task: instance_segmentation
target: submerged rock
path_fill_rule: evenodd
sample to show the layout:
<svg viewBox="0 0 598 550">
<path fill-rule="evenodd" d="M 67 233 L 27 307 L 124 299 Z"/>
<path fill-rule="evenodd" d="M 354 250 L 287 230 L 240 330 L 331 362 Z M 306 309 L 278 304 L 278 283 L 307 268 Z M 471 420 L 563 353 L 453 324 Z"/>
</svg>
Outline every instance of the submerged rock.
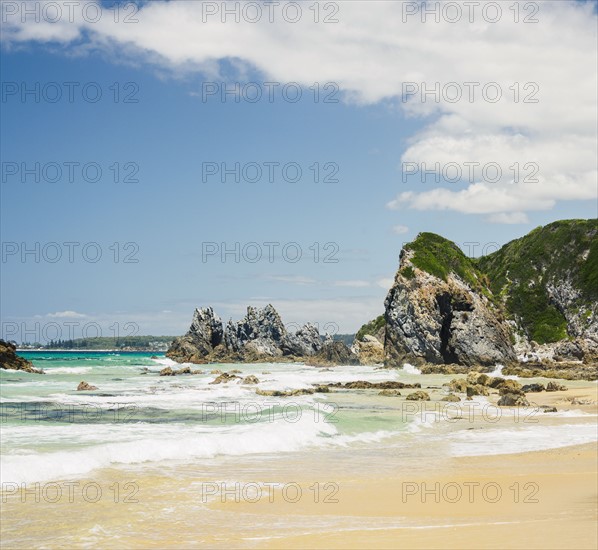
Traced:
<svg viewBox="0 0 598 550">
<path fill-rule="evenodd" d="M 209 384 L 213 385 L 217 384 L 226 383 L 235 380 L 242 380 L 239 376 L 225 372 L 224 372 L 211 382 Z"/>
</svg>

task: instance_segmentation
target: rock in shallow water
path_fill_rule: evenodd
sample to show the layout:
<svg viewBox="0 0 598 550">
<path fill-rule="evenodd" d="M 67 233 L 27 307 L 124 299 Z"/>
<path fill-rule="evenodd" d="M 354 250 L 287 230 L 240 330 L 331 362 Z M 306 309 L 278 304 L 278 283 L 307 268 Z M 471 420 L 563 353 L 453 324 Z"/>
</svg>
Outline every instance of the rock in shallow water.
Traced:
<svg viewBox="0 0 598 550">
<path fill-rule="evenodd" d="M 84 381 L 81 381 L 77 387 L 77 391 L 86 391 L 97 390 L 98 388 Z"/>
</svg>

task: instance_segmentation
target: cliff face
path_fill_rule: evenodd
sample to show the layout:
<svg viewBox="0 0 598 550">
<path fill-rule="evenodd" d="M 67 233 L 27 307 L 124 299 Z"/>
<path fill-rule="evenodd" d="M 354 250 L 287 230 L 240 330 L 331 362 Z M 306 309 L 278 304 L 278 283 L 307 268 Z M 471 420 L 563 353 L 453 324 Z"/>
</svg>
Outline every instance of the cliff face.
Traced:
<svg viewBox="0 0 598 550">
<path fill-rule="evenodd" d="M 18 370 L 30 373 L 43 374 L 43 370 L 35 368 L 31 362 L 16 354 L 16 346 L 13 344 L 0 339 L 0 368 L 11 370 Z"/>
<path fill-rule="evenodd" d="M 508 243 L 495 253 L 475 260 L 468 259 L 454 243 L 432 233 L 422 233 L 401 251 L 400 266 L 385 302 L 385 363 L 395 367 L 403 362 L 472 365 L 510 364 L 526 353 L 533 359 L 595 361 L 598 356 L 598 224 L 595 220 L 566 220 L 536 229 L 526 236 Z"/>
<path fill-rule="evenodd" d="M 476 270 L 462 252 L 452 243 L 433 234 L 422 234 L 402 251 L 400 267 L 385 302 L 386 331 L 385 336 L 385 363 L 389 366 L 400 366 L 404 361 L 416 364 L 429 363 L 453 363 L 471 366 L 514 362 L 516 358 L 510 336 L 509 328 L 501 312 L 484 291 L 483 275 Z M 423 267 L 430 269 L 434 274 L 427 272 Z"/>
<path fill-rule="evenodd" d="M 246 316 L 237 322 L 229 321 L 223 331 L 222 320 L 209 308 L 196 309 L 189 331 L 185 335 L 174 340 L 165 356 L 179 362 L 203 363 L 212 362 L 252 362 L 280 360 L 290 361 L 314 358 L 330 359 L 331 364 L 340 353 L 342 360 L 347 360 L 343 353 L 356 360 L 344 343 L 324 341 L 315 326 L 307 324 L 292 334 L 287 331 L 278 313 L 272 305 L 268 305 L 263 309 L 248 307 Z"/>
</svg>

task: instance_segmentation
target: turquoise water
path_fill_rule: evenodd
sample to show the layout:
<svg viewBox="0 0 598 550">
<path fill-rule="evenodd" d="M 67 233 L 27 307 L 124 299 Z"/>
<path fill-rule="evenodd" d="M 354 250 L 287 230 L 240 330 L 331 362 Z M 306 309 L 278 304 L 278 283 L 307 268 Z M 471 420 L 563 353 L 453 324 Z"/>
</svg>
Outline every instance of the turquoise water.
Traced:
<svg viewBox="0 0 598 550">
<path fill-rule="evenodd" d="M 387 370 L 374 366 L 357 366 L 320 369 L 297 363 L 194 365 L 203 374 L 162 377 L 158 374 L 165 366 L 180 367 L 160 353 L 61 352 L 21 352 L 46 374 L 38 375 L 0 369 L 2 481 L 19 482 L 46 481 L 90 474 L 98 468 L 128 468 L 151 464 L 156 467 L 238 456 L 263 455 L 274 459 L 289 453 L 354 449 L 361 451 L 427 454 L 437 451 L 451 455 L 500 453 L 595 441 L 595 417 L 575 410 L 552 415 L 528 415 L 532 422 L 516 419 L 508 409 L 501 411 L 482 397 L 455 405 L 440 402 L 451 376 L 423 376 L 413 367 Z M 265 390 L 312 389 L 313 385 L 357 380 L 419 382 L 433 399 L 424 406 L 404 399 L 411 389 L 402 390 L 402 397 L 381 397 L 377 391 L 336 390 L 332 392 L 290 397 L 271 397 L 256 395 L 256 387 Z M 214 385 L 214 368 L 223 371 L 240 370 L 239 377 L 255 375 L 260 381 L 258 386 L 236 382 Z M 490 406 L 502 415 L 500 422 L 492 421 L 479 412 Z M 77 385 L 83 380 L 97 387 L 94 391 L 76 391 Z M 470 415 L 473 405 L 479 408 Z"/>
</svg>

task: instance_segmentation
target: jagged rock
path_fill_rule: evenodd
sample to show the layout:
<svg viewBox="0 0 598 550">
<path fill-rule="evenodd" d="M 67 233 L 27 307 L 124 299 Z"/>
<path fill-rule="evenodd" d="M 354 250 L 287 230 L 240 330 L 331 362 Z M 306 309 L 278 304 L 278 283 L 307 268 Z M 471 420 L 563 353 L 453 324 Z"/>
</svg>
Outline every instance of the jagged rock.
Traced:
<svg viewBox="0 0 598 550">
<path fill-rule="evenodd" d="M 528 407 L 529 403 L 523 394 L 506 393 L 500 397 L 497 404 L 500 406 L 521 406 Z"/>
<path fill-rule="evenodd" d="M 544 405 L 540 407 L 542 408 L 544 413 L 549 413 L 558 412 L 556 407 L 553 407 Z"/>
<path fill-rule="evenodd" d="M 321 349 L 323 344 L 319 332 L 318 328 L 311 324 L 307 324 L 293 333 L 286 333 L 282 340 L 281 346 L 283 355 L 291 355 L 301 357 L 309 357 L 318 353 Z"/>
<path fill-rule="evenodd" d="M 0 368 L 11 370 L 17 370 L 35 374 L 44 374 L 43 370 L 35 368 L 31 362 L 16 354 L 16 346 L 12 343 L 0 339 Z"/>
<path fill-rule="evenodd" d="M 208 307 L 195 310 L 189 331 L 185 335 L 174 340 L 166 353 L 166 356 L 178 362 L 203 363 L 207 362 L 206 357 L 213 353 L 216 348 L 222 344 L 223 336 L 222 320 L 215 315 L 212 308 Z"/>
<path fill-rule="evenodd" d="M 533 384 L 524 385 L 521 390 L 525 393 L 536 393 L 540 392 L 545 391 L 545 387 L 541 384 L 535 383 L 531 383 Z"/>
<path fill-rule="evenodd" d="M 554 359 L 557 361 L 561 361 L 582 360 L 584 357 L 584 351 L 581 344 L 577 342 L 565 340 L 557 344 L 554 349 Z"/>
<path fill-rule="evenodd" d="M 426 392 L 422 391 L 416 391 L 416 392 L 409 394 L 406 398 L 407 400 L 422 401 L 430 401 L 430 397 L 429 396 Z"/>
<path fill-rule="evenodd" d="M 278 313 L 270 303 L 263 309 L 248 307 L 246 316 L 238 322 L 229 321 L 224 330 L 220 318 L 216 316 L 211 308 L 196 309 L 190 329 L 185 335 L 174 340 L 166 355 L 178 362 L 206 363 L 255 362 L 278 360 L 291 361 L 314 356 L 322 350 L 323 344 L 317 328 L 309 323 L 292 334 L 287 332 Z"/>
<path fill-rule="evenodd" d="M 97 390 L 98 388 L 84 381 L 81 381 L 77 387 L 77 391 L 84 391 Z"/>
<path fill-rule="evenodd" d="M 392 397 L 396 396 L 400 396 L 402 394 L 397 390 L 386 389 L 379 392 L 378 395 L 383 396 Z"/>
<path fill-rule="evenodd" d="M 322 367 L 323 366 L 352 365 L 359 365 L 359 359 L 342 341 L 334 341 L 329 338 L 324 343 L 320 351 L 315 355 L 309 358 L 305 361 L 306 365 Z"/>
<path fill-rule="evenodd" d="M 159 374 L 161 376 L 174 376 L 175 374 L 175 373 L 171 367 L 166 367 L 162 369 Z"/>
<path fill-rule="evenodd" d="M 316 385 L 314 388 L 315 392 L 318 393 L 330 393 L 330 388 L 326 386 L 322 385 Z"/>
<path fill-rule="evenodd" d="M 210 371 L 210 374 L 222 374 L 222 371 L 219 369 L 215 369 Z"/>
<path fill-rule="evenodd" d="M 548 392 L 563 391 L 567 391 L 568 388 L 564 385 L 558 384 L 554 382 L 549 382 L 546 387 L 546 391 Z"/>
<path fill-rule="evenodd" d="M 355 340 L 351 348 L 351 352 L 355 354 L 359 359 L 360 364 L 379 364 L 384 363 L 384 345 L 374 336 L 367 334 L 362 337 L 362 340 Z"/>
<path fill-rule="evenodd" d="M 224 372 L 211 382 L 209 384 L 213 385 L 217 384 L 226 383 L 235 380 L 242 380 L 239 376 L 225 372 Z"/>
<path fill-rule="evenodd" d="M 441 401 L 454 402 L 460 402 L 460 398 L 452 393 L 442 398 Z"/>
<path fill-rule="evenodd" d="M 268 304 L 265 308 L 261 309 L 249 306 L 245 317 L 236 323 L 229 321 L 227 325 L 224 337 L 227 351 L 242 354 L 257 355 L 273 357 L 282 356 L 281 343 L 287 332 L 279 315 L 272 305 Z"/>
<path fill-rule="evenodd" d="M 248 375 L 250 376 L 245 377 L 242 382 L 244 384 L 251 384 L 251 385 L 255 384 L 259 384 L 259 380 L 256 376 L 252 375 Z"/>
</svg>

